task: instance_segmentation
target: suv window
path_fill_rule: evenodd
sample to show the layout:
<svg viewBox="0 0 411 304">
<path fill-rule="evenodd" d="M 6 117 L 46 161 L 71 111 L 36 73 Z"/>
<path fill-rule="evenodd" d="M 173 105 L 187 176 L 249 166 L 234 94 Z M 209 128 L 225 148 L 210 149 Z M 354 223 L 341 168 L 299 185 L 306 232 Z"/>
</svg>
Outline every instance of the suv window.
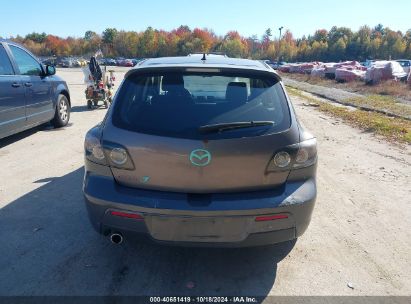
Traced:
<svg viewBox="0 0 411 304">
<path fill-rule="evenodd" d="M 174 73 L 134 74 L 125 79 L 117 97 L 113 113 L 113 122 L 115 126 L 136 132 L 155 135 L 192 139 L 212 139 L 254 136 L 282 131 L 290 127 L 290 114 L 287 101 L 282 87 L 276 78 L 236 72 L 214 73 Z M 241 122 L 250 122 L 252 121 L 272 121 L 273 125 L 242 129 L 238 129 L 212 134 L 204 134 L 199 131 L 200 126 L 226 123 Z"/>
<path fill-rule="evenodd" d="M 411 66 L 411 62 L 409 61 L 398 61 L 402 67 L 407 67 Z"/>
<path fill-rule="evenodd" d="M 10 48 L 14 57 L 16 63 L 20 71 L 21 76 L 22 75 L 26 75 L 39 76 L 42 74 L 42 70 L 39 63 L 29 54 L 25 51 L 20 48 L 10 45 Z"/>
<path fill-rule="evenodd" d="M 3 45 L 0 44 L 0 75 L 13 75 L 14 73 L 11 63 L 7 54 L 3 46 Z"/>
</svg>

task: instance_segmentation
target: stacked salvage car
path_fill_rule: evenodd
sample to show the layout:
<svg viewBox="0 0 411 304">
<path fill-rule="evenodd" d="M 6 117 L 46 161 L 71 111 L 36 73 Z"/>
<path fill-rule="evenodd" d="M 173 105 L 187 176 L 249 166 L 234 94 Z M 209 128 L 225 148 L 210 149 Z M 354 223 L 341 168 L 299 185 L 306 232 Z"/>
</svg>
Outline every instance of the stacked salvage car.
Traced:
<svg viewBox="0 0 411 304">
<path fill-rule="evenodd" d="M 356 80 L 363 80 L 365 77 L 367 68 L 363 66 L 358 62 L 354 61 L 352 61 L 352 62 L 344 64 L 336 68 L 335 73 L 335 79 L 339 82 L 348 82 Z"/>
<path fill-rule="evenodd" d="M 285 73 L 289 73 L 310 74 L 310 75 L 323 78 L 334 79 L 339 82 L 349 82 L 357 80 L 364 81 L 369 84 L 376 84 L 382 81 L 391 79 L 400 80 L 406 80 L 408 75 L 397 61 L 378 61 L 368 62 L 366 66 L 356 61 L 345 61 L 347 62 L 332 63 L 334 62 L 326 63 L 317 62 L 288 64 L 283 66 L 278 70 Z M 408 82 L 411 83 L 411 77 L 408 77 Z"/>
<path fill-rule="evenodd" d="M 391 79 L 405 80 L 408 76 L 407 74 L 399 63 L 395 61 L 376 61 L 368 68 L 365 79 L 366 83 L 373 84 L 377 84 L 383 81 Z"/>
</svg>

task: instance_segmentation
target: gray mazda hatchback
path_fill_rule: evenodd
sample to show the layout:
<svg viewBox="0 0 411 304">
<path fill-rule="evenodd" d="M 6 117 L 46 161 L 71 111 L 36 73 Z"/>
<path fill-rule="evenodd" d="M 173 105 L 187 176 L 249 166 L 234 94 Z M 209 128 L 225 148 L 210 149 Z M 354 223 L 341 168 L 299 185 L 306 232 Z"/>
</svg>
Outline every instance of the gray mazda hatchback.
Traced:
<svg viewBox="0 0 411 304">
<path fill-rule="evenodd" d="M 309 225 L 316 197 L 316 172 L 317 160 L 316 139 L 298 121 L 279 75 L 264 62 L 206 55 L 145 60 L 127 73 L 103 122 L 90 130 L 85 137 L 85 173 L 83 191 L 90 220 L 96 230 L 111 239 L 113 243 L 121 243 L 126 235 L 138 233 L 160 243 L 194 246 L 240 247 L 265 245 L 292 240 L 302 235 Z"/>
</svg>

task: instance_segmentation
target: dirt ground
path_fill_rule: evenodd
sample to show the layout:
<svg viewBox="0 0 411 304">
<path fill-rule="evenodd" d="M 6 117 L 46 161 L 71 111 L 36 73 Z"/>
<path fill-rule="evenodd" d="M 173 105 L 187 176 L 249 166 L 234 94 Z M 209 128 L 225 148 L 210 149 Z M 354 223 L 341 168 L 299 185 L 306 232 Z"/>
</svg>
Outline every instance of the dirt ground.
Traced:
<svg viewBox="0 0 411 304">
<path fill-rule="evenodd" d="M 311 224 L 307 232 L 295 243 L 271 247 L 228 250 L 165 247 L 128 240 L 122 246 L 115 246 L 93 231 L 88 221 L 81 191 L 83 172 L 83 141 L 86 131 L 104 117 L 105 109 L 87 111 L 81 70 L 58 70 L 58 72 L 70 85 L 73 107 L 70 126 L 56 131 L 47 125 L 0 141 L 0 295 L 250 295 L 255 296 L 280 295 L 411 295 L 411 147 L 397 146 L 346 125 L 337 119 L 322 114 L 314 108 L 303 106 L 303 100 L 292 98 L 302 123 L 317 136 L 319 145 L 318 198 Z M 118 70 L 117 75 L 119 85 L 125 70 Z"/>
</svg>

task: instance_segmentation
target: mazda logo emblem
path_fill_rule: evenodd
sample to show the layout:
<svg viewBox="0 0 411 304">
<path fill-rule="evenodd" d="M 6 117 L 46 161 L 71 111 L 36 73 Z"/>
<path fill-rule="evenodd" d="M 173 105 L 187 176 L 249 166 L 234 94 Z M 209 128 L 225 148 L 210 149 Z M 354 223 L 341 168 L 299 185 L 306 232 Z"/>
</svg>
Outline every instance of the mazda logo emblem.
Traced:
<svg viewBox="0 0 411 304">
<path fill-rule="evenodd" d="M 196 149 L 198 150 L 193 150 L 190 154 L 190 162 L 195 166 L 203 167 L 209 165 L 211 161 L 211 154 L 209 151 L 202 149 Z"/>
</svg>

